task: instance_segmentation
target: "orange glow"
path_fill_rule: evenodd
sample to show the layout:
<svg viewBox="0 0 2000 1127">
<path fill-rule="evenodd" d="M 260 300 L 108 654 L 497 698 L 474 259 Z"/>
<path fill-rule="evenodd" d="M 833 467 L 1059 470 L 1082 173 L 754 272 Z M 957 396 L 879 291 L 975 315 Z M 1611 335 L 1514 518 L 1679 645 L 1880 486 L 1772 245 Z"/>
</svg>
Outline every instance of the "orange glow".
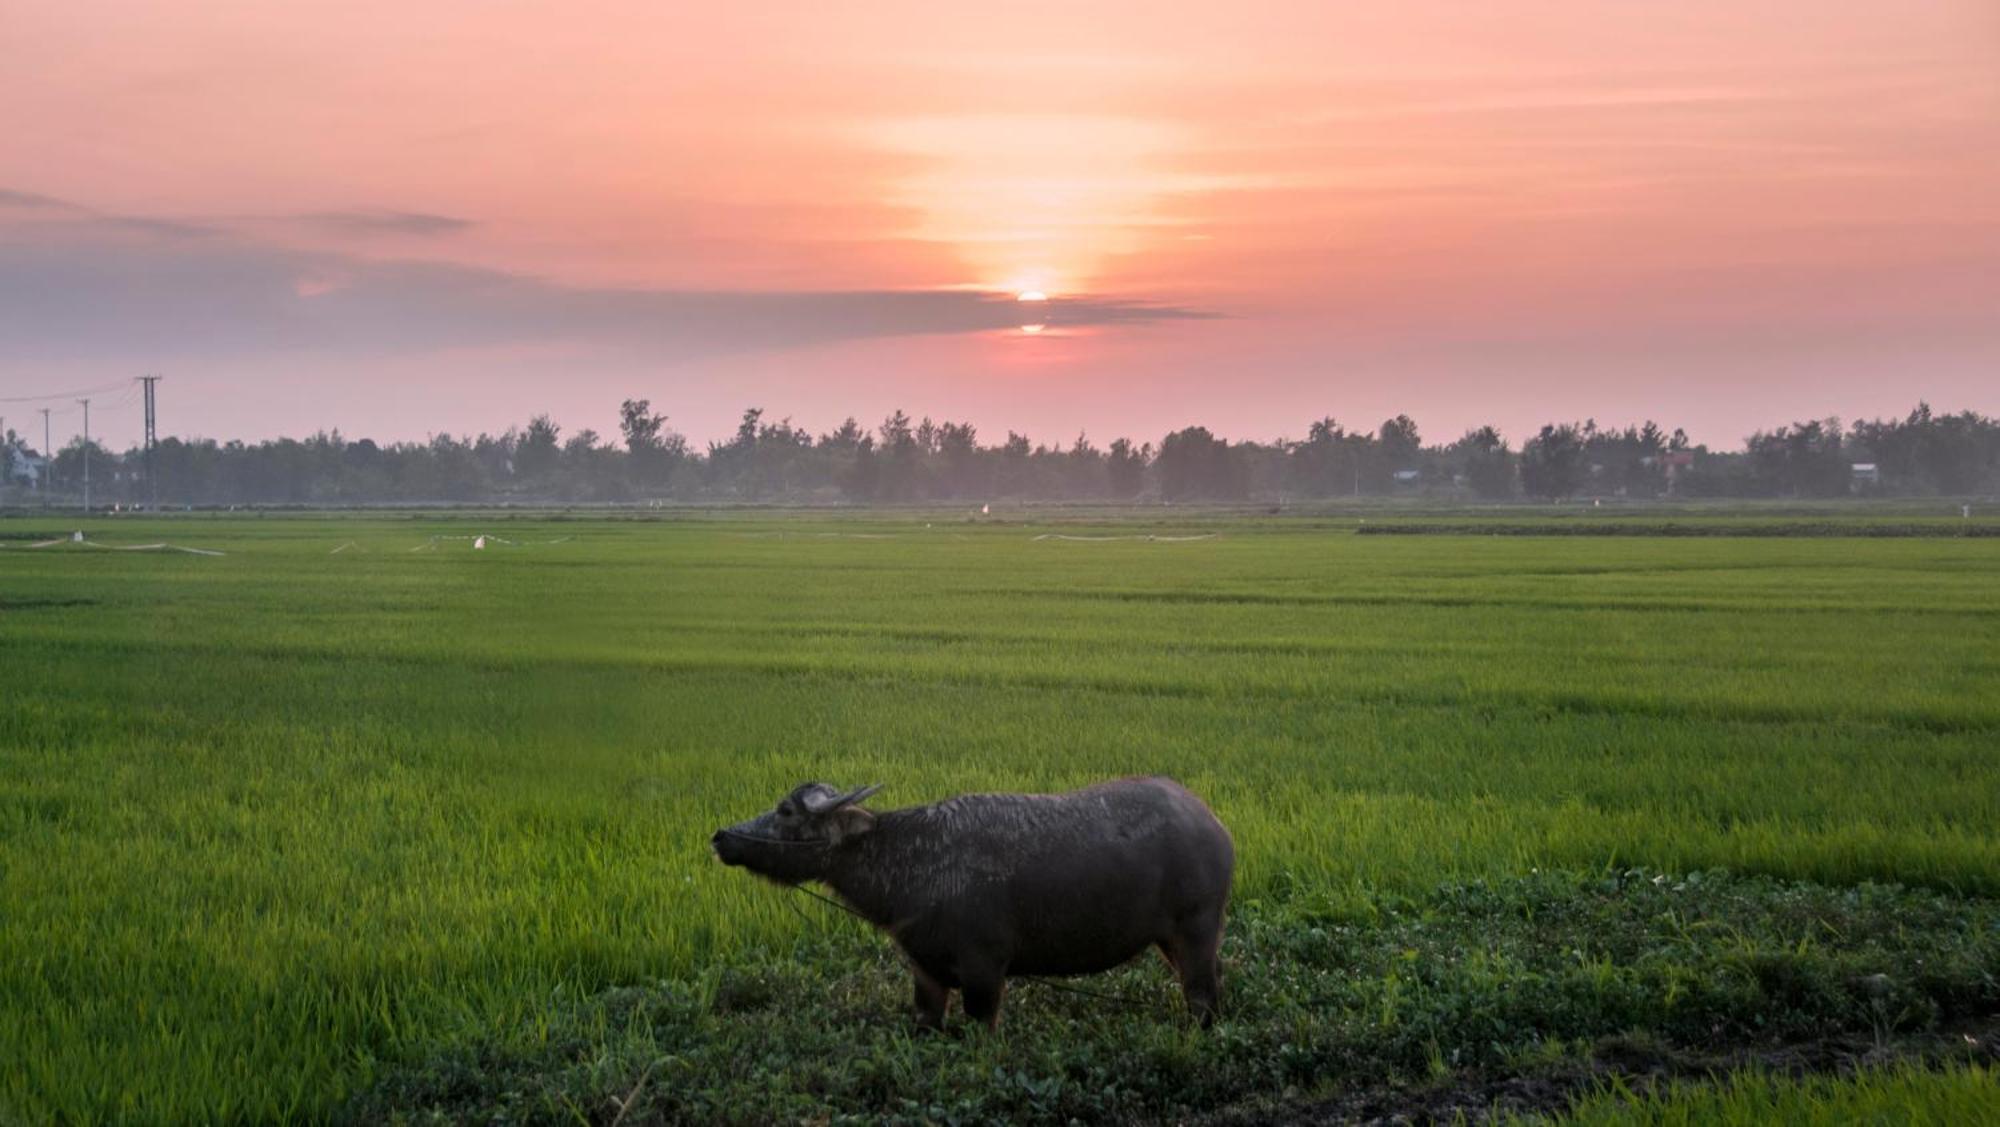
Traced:
<svg viewBox="0 0 2000 1127">
<path fill-rule="evenodd" d="M 883 121 L 867 131 L 866 140 L 906 159 L 910 170 L 890 182 L 891 199 L 916 214 L 909 235 L 950 246 L 976 277 L 1062 279 L 1072 287 L 1097 279 L 1110 259 L 1145 249 L 1150 229 L 1168 222 L 1160 207 L 1163 196 L 1210 187 L 1212 178 L 1174 171 L 1168 158 L 1185 143 L 1173 126 L 1157 121 L 1115 116 L 968 114 Z M 1035 282 L 1017 288 L 1046 291 L 1048 282 Z"/>
</svg>

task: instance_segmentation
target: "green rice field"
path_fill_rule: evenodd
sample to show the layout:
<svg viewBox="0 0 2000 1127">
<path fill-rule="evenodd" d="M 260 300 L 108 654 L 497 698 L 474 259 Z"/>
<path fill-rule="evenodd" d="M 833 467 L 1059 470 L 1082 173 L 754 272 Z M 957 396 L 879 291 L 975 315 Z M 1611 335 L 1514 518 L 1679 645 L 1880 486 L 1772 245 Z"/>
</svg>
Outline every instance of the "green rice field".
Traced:
<svg viewBox="0 0 2000 1127">
<path fill-rule="evenodd" d="M 0 519 L 0 1121 L 613 1121 L 1248 1119 L 1335 1097 L 1362 1073 L 1401 1092 L 1526 1072 L 1581 1077 L 1575 1113 L 1593 1120 L 1674 1122 L 1672 1109 L 1835 1098 L 1830 1088 L 1672 1086 L 1627 1098 L 1598 1084 L 1605 1037 L 1639 1038 L 1657 1055 L 1728 1049 L 1730 1069 L 1835 1033 L 1913 1061 L 1862 1092 L 1870 1107 L 2000 1110 L 1986 1038 L 2000 1001 L 2000 537 L 1356 534 L 1357 521 L 1216 515 L 980 523 L 947 513 L 864 516 L 221 515 L 158 519 Z M 1016 990 L 1000 1033 L 914 1038 L 895 958 L 841 916 L 713 862 L 706 838 L 806 780 L 886 784 L 876 805 L 926 802 L 968 790 L 1046 790 L 1132 773 L 1170 773 L 1207 798 L 1235 836 L 1240 860 L 1227 968 L 1232 1015 L 1208 1035 L 1188 1028 L 1157 964 L 1092 982 L 1146 1003 L 1136 1013 L 1026 984 Z M 223 554 L 109 550 L 159 541 Z M 30 546 L 80 528 L 97 544 Z"/>
</svg>

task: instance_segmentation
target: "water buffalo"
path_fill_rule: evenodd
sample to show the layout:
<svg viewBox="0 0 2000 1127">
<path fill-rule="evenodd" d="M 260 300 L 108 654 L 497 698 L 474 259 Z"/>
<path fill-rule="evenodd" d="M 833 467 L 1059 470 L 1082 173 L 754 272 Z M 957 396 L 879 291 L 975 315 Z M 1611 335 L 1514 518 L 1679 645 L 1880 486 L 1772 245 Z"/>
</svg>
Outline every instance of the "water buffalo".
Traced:
<svg viewBox="0 0 2000 1127">
<path fill-rule="evenodd" d="M 1234 865 L 1230 834 L 1201 800 L 1171 779 L 1152 777 L 1111 781 L 1064 794 L 975 794 L 899 810 L 869 811 L 860 805 L 879 785 L 846 792 L 823 783 L 801 784 L 768 813 L 716 832 L 711 843 L 720 860 L 788 886 L 822 881 L 857 913 L 887 932 L 906 954 L 914 972 L 917 1022 L 941 1028 L 952 988 L 962 989 L 966 1014 L 991 1026 L 997 1022 L 1007 976 L 1075 976 L 1112 969 L 1152 946 L 1160 948 L 1179 977 L 1187 1005 L 1205 1026 L 1214 1020 L 1220 993 L 1218 953 Z"/>
</svg>

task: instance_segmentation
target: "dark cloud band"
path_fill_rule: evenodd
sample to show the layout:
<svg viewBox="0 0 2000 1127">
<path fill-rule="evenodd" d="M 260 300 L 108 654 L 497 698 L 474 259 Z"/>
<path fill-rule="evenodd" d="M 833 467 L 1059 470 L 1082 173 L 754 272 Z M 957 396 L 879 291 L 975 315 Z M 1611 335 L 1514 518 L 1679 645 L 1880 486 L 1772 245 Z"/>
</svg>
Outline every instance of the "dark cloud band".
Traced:
<svg viewBox="0 0 2000 1127">
<path fill-rule="evenodd" d="M 160 360 L 170 357 L 244 358 L 293 353 L 363 356 L 559 341 L 615 348 L 663 361 L 875 337 L 969 333 L 1014 328 L 1024 319 L 1012 295 L 962 291 L 824 291 L 734 292 L 576 287 L 516 274 L 431 261 L 380 261 L 282 247 L 236 233 L 172 222 L 93 216 L 80 221 L 0 229 L 0 361 L 33 358 Z M 1130 325 L 1214 316 L 1205 310 L 1117 297 L 1078 297 L 1039 304 L 1034 319 L 1061 326 Z"/>
</svg>

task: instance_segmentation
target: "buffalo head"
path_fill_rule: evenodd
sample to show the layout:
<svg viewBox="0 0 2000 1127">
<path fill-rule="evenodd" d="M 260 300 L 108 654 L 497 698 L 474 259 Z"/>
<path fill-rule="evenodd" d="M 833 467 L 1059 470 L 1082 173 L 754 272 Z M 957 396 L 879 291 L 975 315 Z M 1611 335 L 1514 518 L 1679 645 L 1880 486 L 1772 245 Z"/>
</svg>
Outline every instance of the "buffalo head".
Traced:
<svg viewBox="0 0 2000 1127">
<path fill-rule="evenodd" d="M 824 782 L 800 784 L 771 810 L 749 820 L 718 830 L 710 840 L 717 857 L 727 865 L 742 867 L 781 884 L 792 885 L 824 876 L 834 852 L 857 840 L 874 828 L 874 815 L 857 805 L 880 789 L 880 783 L 845 792 Z"/>
</svg>

